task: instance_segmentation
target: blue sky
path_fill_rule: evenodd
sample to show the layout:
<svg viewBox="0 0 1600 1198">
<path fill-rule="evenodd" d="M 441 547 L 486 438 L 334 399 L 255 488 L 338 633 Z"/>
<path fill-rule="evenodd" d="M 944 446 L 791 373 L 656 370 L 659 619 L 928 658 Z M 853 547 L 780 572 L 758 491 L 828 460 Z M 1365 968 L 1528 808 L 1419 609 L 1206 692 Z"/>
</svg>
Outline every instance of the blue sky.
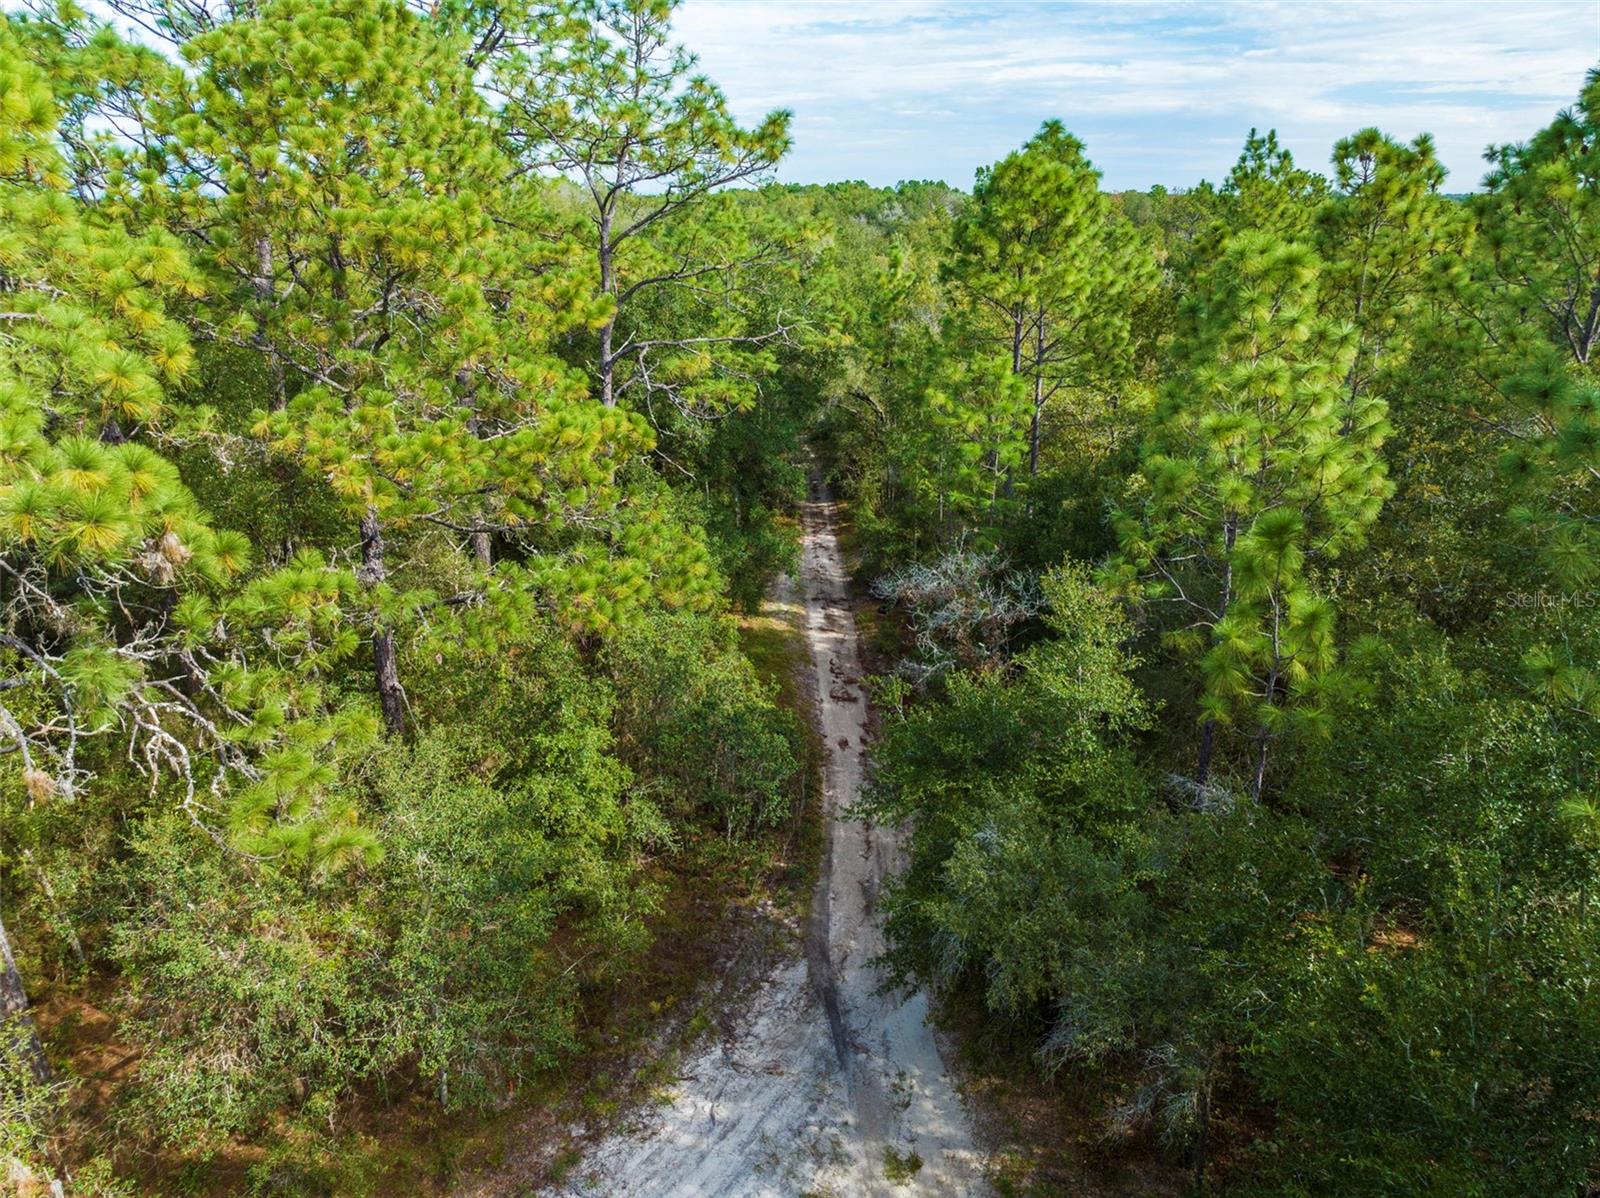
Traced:
<svg viewBox="0 0 1600 1198">
<path fill-rule="evenodd" d="M 969 187 L 974 169 L 1023 142 L 1045 118 L 1058 117 L 1085 141 L 1109 188 L 1181 186 L 1227 173 L 1250 126 L 1275 127 L 1303 165 L 1322 167 L 1336 138 L 1370 124 L 1406 140 L 1423 130 L 1434 134 L 1454 191 L 1477 187 L 1485 144 L 1524 139 L 1576 96 L 1585 70 L 1600 61 L 1600 0 L 1364 2 L 1079 3 L 931 0 L 687 0 L 676 21 L 678 33 L 747 121 L 776 106 L 794 110 L 795 149 L 779 173 L 787 181 L 938 179 Z"/>
</svg>

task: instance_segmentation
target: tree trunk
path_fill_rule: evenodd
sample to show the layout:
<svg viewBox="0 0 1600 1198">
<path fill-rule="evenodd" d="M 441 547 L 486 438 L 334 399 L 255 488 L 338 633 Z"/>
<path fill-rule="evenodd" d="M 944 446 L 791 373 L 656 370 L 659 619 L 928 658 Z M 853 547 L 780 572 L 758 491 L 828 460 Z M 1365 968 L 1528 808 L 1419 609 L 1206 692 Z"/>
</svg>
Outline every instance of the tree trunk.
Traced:
<svg viewBox="0 0 1600 1198">
<path fill-rule="evenodd" d="M 1232 573 L 1231 554 L 1236 539 L 1237 525 L 1235 517 L 1229 516 L 1224 521 L 1224 542 L 1225 546 L 1220 596 L 1217 614 L 1219 619 L 1226 615 L 1231 599 L 1231 579 Z M 1214 754 L 1216 733 L 1216 720 L 1208 719 L 1202 726 L 1195 781 L 1199 785 L 1205 785 L 1208 779 Z"/>
<path fill-rule="evenodd" d="M 1600 330 L 1600 271 L 1597 271 L 1595 283 L 1590 292 L 1590 303 L 1588 315 L 1581 328 L 1581 335 L 1575 347 L 1577 360 L 1584 365 L 1588 364 L 1595 339 Z"/>
<path fill-rule="evenodd" d="M 1033 410 L 1030 431 L 1029 470 L 1030 477 L 1037 476 L 1040 450 L 1040 438 L 1044 397 L 1043 371 L 1045 347 L 1045 315 L 1041 310 L 1037 321 L 1036 356 L 1033 373 Z"/>
<path fill-rule="evenodd" d="M 1012 375 L 1022 375 L 1023 359 L 1022 349 L 1026 336 L 1025 314 L 1020 306 L 1013 310 L 1012 363 Z M 1008 498 L 1014 494 L 1013 468 L 1008 464 L 1004 469 L 999 488 L 992 497 L 991 510 L 995 510 L 1002 495 Z M 998 444 L 991 454 L 994 472 L 999 476 Z M 995 432 L 997 440 L 1001 434 Z"/>
<path fill-rule="evenodd" d="M 386 728 L 391 736 L 403 735 L 405 725 L 404 708 L 404 694 L 399 681 L 393 632 L 385 626 L 374 630 L 373 642 L 375 677 Z"/>
<path fill-rule="evenodd" d="M 1209 719 L 1202 723 L 1195 779 L 1197 785 L 1204 786 L 1207 782 L 1214 754 L 1216 731 L 1216 720 Z"/>
<path fill-rule="evenodd" d="M 399 680 L 393 630 L 380 622 L 375 625 L 372 638 L 376 687 L 387 731 L 396 736 L 403 734 L 405 725 L 405 704 L 404 693 Z M 380 522 L 376 511 L 369 507 L 360 522 L 362 559 L 360 578 L 365 587 L 374 587 L 383 581 L 387 574 Z"/>
<path fill-rule="evenodd" d="M 267 322 L 275 302 L 275 273 L 273 247 L 270 238 L 263 236 L 257 240 L 257 273 L 253 282 L 256 298 L 255 330 L 252 340 L 254 346 L 266 360 L 271 375 L 271 391 L 270 408 L 276 412 L 286 408 L 286 378 L 282 360 L 269 343 L 267 333 Z"/>
<path fill-rule="evenodd" d="M 481 425 L 478 415 L 474 382 L 470 370 L 464 366 L 457 371 L 456 379 L 463 392 L 461 406 L 467 410 L 467 429 L 475 438 L 482 440 Z M 475 557 L 486 571 L 493 566 L 493 549 L 490 534 L 486 531 L 469 532 L 469 540 Z"/>
<path fill-rule="evenodd" d="M 619 311 L 615 308 L 599 331 L 598 374 L 601 401 L 607 408 L 615 406 L 613 342 Z M 611 240 L 611 212 L 602 209 L 599 219 L 599 253 L 600 287 L 603 294 L 614 295 L 616 291 Z"/>
<path fill-rule="evenodd" d="M 23 981 L 17 968 L 4 925 L 0 921 L 0 1031 L 14 1024 L 22 1034 L 22 1044 L 30 1073 L 37 1083 L 46 1084 L 52 1079 L 47 1060 L 29 1011 L 29 1003 Z"/>
<path fill-rule="evenodd" d="M 1196 1140 L 1193 1151 L 1193 1185 L 1196 1194 L 1204 1192 L 1205 1178 L 1209 1146 L 1209 1129 L 1211 1114 L 1211 1098 L 1208 1086 L 1202 1087 L 1197 1097 L 1197 1110 L 1196 1114 L 1197 1128 Z"/>
<path fill-rule="evenodd" d="M 1275 593 L 1273 599 L 1273 619 L 1272 636 L 1273 658 L 1263 691 L 1264 702 L 1270 706 L 1276 704 L 1278 687 L 1285 674 L 1281 643 L 1281 607 Z M 1263 794 L 1271 736 L 1270 724 L 1264 721 L 1257 732 L 1256 759 L 1253 782 L 1253 798 L 1260 803 Z"/>
<path fill-rule="evenodd" d="M 609 319 L 599 330 L 599 361 L 598 365 L 600 396 L 603 405 L 610 408 L 615 406 L 614 380 L 614 361 L 612 357 L 612 351 L 615 317 Z"/>
</svg>

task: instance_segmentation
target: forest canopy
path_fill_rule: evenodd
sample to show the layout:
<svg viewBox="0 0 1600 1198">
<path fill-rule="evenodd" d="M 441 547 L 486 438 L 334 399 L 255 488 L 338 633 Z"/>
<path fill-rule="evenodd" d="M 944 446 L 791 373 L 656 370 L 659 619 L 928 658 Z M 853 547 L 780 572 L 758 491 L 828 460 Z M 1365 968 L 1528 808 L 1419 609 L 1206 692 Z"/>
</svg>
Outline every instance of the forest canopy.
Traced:
<svg viewBox="0 0 1600 1198">
<path fill-rule="evenodd" d="M 88 1194 L 140 1194 L 157 1157 L 197 1170 L 227 1146 L 336 1141 L 356 1111 L 413 1100 L 444 1116 L 494 1110 L 571 1065 L 666 923 L 674 889 L 711 862 L 759 860 L 806 818 L 808 734 L 739 629 L 795 555 L 808 474 L 848 504 L 859 587 L 902 634 L 874 689 L 884 720 L 861 816 L 907 829 L 907 865 L 884 898 L 891 972 L 972 1018 L 1040 1077 L 1089 1095 L 1106 1143 L 1143 1136 L 1203 1187 L 1236 1194 L 1580 1195 L 1600 1184 L 1600 354 L 1600 73 L 1527 141 L 1487 148 L 1484 180 L 1448 180 L 1427 134 L 1353 130 L 1318 172 L 1254 129 L 1228 178 L 1184 190 L 1106 191 L 1087 145 L 1054 118 L 962 190 L 941 183 L 784 185 L 773 177 L 792 140 L 787 110 L 745 124 L 674 38 L 669 0 L 407 4 L 397 0 L 112 0 L 118 28 L 66 1 L 4 15 L 0 37 L 0 1152 Z M 138 1068 L 107 1085 L 74 1074 L 65 1009 L 104 1011 Z M 251 1193 L 345 1193 L 346 1179 L 279 1172 L 269 1152 Z"/>
</svg>

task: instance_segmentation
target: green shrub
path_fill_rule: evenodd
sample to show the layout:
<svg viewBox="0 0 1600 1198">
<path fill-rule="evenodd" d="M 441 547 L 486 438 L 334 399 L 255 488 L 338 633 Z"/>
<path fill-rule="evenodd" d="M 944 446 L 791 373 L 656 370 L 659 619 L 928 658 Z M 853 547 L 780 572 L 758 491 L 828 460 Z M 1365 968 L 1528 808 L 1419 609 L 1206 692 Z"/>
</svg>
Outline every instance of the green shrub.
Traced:
<svg viewBox="0 0 1600 1198">
<path fill-rule="evenodd" d="M 418 1077 L 448 1106 L 485 1106 L 499 1101 L 513 1080 L 570 1049 L 578 983 L 620 963 L 641 943 L 638 915 L 649 903 L 634 877 L 633 856 L 642 839 L 664 834 L 649 803 L 624 797 L 629 774 L 612 753 L 609 691 L 588 679 L 568 644 L 535 627 L 505 654 L 459 651 L 416 676 L 449 702 L 450 721 L 424 727 L 413 746 L 390 745 L 343 782 L 361 797 L 384 851 L 377 863 L 331 877 L 225 853 L 181 816 L 152 816 L 139 826 L 123 876 L 128 911 L 111 931 L 111 956 L 131 980 L 127 1029 L 144 1050 L 136 1114 L 171 1138 L 215 1137 L 258 1124 L 280 1106 L 323 1120 L 356 1085 Z"/>
<path fill-rule="evenodd" d="M 772 688 L 763 684 L 734 642 L 732 626 L 710 618 L 684 614 L 658 614 L 622 632 L 606 645 L 606 662 L 616 690 L 616 720 L 619 748 L 646 793 L 679 818 L 702 817 L 711 820 L 731 839 L 752 836 L 781 822 L 792 810 L 800 733 L 793 715 L 776 706 Z"/>
</svg>

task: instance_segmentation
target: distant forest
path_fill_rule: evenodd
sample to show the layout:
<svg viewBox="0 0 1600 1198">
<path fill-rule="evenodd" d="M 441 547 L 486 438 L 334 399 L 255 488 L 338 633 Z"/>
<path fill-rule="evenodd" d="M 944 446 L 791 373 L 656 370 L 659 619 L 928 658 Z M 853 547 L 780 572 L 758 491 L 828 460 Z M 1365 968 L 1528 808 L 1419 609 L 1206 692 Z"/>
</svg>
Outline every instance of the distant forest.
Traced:
<svg viewBox="0 0 1600 1198">
<path fill-rule="evenodd" d="M 749 883 L 815 822 L 806 711 L 741 629 L 797 555 L 796 511 L 813 473 L 847 504 L 859 586 L 881 617 L 874 772 L 860 815 L 908 830 L 908 866 L 885 898 L 890 971 L 1095 1114 L 1059 1134 L 1161 1156 L 1203 1191 L 1247 1195 L 1584 1195 L 1600 1181 L 1600 74 L 1525 142 L 1488 149 L 1485 179 L 1447 179 L 1429 138 L 1353 130 L 1318 171 L 1254 130 L 1227 179 L 1181 191 L 1104 192 L 1087 147 L 1054 119 L 963 191 L 939 183 L 779 185 L 790 114 L 745 127 L 674 42 L 667 0 L 503 5 L 385 0 L 111 0 L 127 37 L 65 0 L 0 23 L 0 1152 L 75 1195 L 395 1193 L 374 1124 L 401 1107 L 441 1120 L 478 1119 L 563 1092 L 661 947 L 718 934 L 684 914 L 683 894 Z"/>
</svg>

